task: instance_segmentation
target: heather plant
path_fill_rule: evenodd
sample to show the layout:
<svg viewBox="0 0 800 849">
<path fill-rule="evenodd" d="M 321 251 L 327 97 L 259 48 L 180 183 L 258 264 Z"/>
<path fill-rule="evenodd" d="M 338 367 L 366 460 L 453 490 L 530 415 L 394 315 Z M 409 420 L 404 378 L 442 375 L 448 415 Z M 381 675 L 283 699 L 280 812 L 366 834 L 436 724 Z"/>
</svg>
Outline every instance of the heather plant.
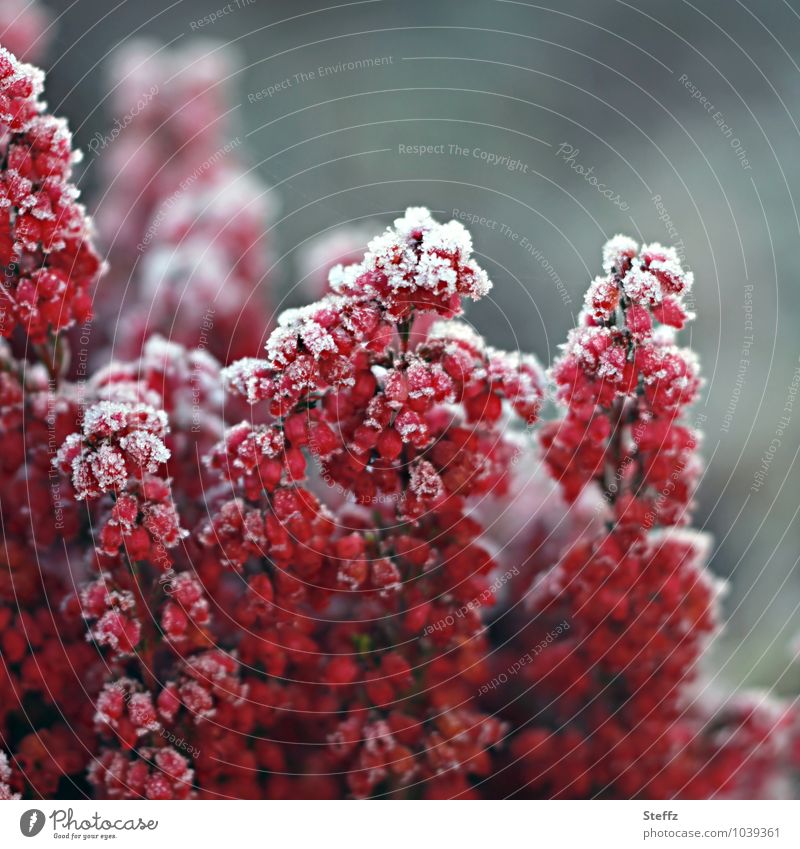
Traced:
<svg viewBox="0 0 800 849">
<path fill-rule="evenodd" d="M 689 408 L 701 389 L 697 361 L 674 340 L 690 315 L 684 303 L 691 281 L 672 250 L 615 236 L 604 248 L 603 275 L 590 284 L 582 319 L 548 373 L 530 356 L 490 347 L 463 317 L 464 303 L 485 297 L 492 287 L 460 222 L 438 223 L 424 208 L 409 208 L 350 264 L 333 266 L 319 301 L 281 313 L 274 329 L 251 293 L 264 274 L 258 218 L 246 212 L 260 192 L 226 195 L 213 174 L 186 189 L 146 240 L 174 180 L 110 225 L 124 236 L 111 252 L 113 280 L 132 274 L 131 244 L 143 245 L 144 263 L 119 356 L 72 380 L 65 330 L 89 319 L 93 287 L 103 268 L 90 225 L 69 180 L 74 156 L 66 127 L 43 110 L 40 73 L 0 53 L 0 97 L 7 246 L 0 376 L 2 561 L 0 571 L 0 744 L 0 798 L 402 798 L 771 796 L 791 791 L 798 741 L 796 712 L 751 696 L 710 698 L 697 662 L 719 623 L 718 584 L 705 568 L 710 540 L 689 529 L 701 439 Z M 212 347 L 195 338 L 200 318 L 220 298 L 218 272 L 230 283 Z M 267 339 L 262 349 L 242 351 L 236 336 L 242 326 Z M 185 270 L 209 242 L 213 261 L 199 278 Z M 146 316 L 147 301 L 164 296 L 167 315 Z M 189 103 L 208 103 L 195 88 Z"/>
</svg>

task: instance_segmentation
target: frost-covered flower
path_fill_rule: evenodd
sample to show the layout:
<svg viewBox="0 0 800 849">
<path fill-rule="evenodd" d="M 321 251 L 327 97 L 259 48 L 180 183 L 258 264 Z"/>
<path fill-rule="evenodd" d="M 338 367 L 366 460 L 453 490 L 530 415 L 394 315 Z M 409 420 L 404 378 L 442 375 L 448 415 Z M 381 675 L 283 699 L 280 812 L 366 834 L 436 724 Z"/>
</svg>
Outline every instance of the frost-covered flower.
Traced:
<svg viewBox="0 0 800 849">
<path fill-rule="evenodd" d="M 22 63 L 4 48 L 0 47 L 0 150 L 3 156 L 0 171 L 0 265 L 4 278 L 0 293 L 0 334 L 9 338 L 17 326 L 23 327 L 33 343 L 45 342 L 48 334 L 87 320 L 92 314 L 91 290 L 102 269 L 102 263 L 92 243 L 92 225 L 84 209 L 77 201 L 78 191 L 70 181 L 73 164 L 80 156 L 72 150 L 70 133 L 65 122 L 48 114 L 40 97 L 43 90 L 43 73 L 32 66 Z"/>
</svg>

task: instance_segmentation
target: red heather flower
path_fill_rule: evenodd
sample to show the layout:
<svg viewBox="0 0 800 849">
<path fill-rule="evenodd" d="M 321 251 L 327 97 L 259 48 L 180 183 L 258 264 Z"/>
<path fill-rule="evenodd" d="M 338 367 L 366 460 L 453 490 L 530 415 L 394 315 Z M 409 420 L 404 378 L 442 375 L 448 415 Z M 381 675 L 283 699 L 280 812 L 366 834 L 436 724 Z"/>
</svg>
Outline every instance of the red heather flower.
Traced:
<svg viewBox="0 0 800 849">
<path fill-rule="evenodd" d="M 341 794 L 371 796 L 384 786 L 397 791 L 421 781 L 431 797 L 468 791 L 467 776 L 486 774 L 490 767 L 488 749 L 500 739 L 504 727 L 478 711 L 472 700 L 486 645 L 478 608 L 493 597 L 486 587 L 495 563 L 480 541 L 482 528 L 469 514 L 476 498 L 503 494 L 516 444 L 508 429 L 536 421 L 542 398 L 542 375 L 534 359 L 496 352 L 460 322 L 443 322 L 413 344 L 409 332 L 419 310 L 451 315 L 460 312 L 460 296 L 477 297 L 488 289 L 487 277 L 470 256 L 470 241 L 460 224 L 437 225 L 424 210 L 411 210 L 373 243 L 361 264 L 331 272 L 335 293 L 306 308 L 285 312 L 267 343 L 267 358 L 235 362 L 224 372 L 229 388 L 247 397 L 257 413 L 263 400 L 273 419 L 264 425 L 242 424 L 230 429 L 209 460 L 228 482 L 233 497 L 223 502 L 201 533 L 200 541 L 226 563 L 253 575 L 239 615 L 249 634 L 238 644 L 244 664 L 264 663 L 269 674 L 308 683 L 276 686 L 269 703 L 326 699 L 315 716 L 313 737 L 322 748 L 308 751 L 298 782 L 272 780 L 266 795 Z M 327 509 L 312 492 L 316 477 L 374 512 L 350 514 L 337 500 Z M 277 712 L 275 729 L 295 736 L 299 718 Z M 313 774 L 347 776 L 339 791 L 328 780 L 312 790 Z M 332 624 L 305 618 L 308 609 L 336 615 Z M 356 624 L 379 616 L 385 624 L 376 632 Z M 253 681 L 252 699 L 262 692 Z"/>
<path fill-rule="evenodd" d="M 432 310 L 446 317 L 461 313 L 461 297 L 477 300 L 487 294 L 491 286 L 485 273 L 471 258 L 472 245 L 470 235 L 460 222 L 436 223 L 425 208 L 410 208 L 384 234 L 372 240 L 362 262 L 348 266 L 336 266 L 331 273 L 331 288 L 339 294 L 361 299 L 366 295 L 381 305 L 387 319 L 397 322 L 407 319 L 413 309 Z"/>
<path fill-rule="evenodd" d="M 761 773 L 750 782 L 739 780 L 747 757 L 762 747 L 752 729 L 760 727 L 764 738 L 774 738 L 784 721 L 759 708 L 746 721 L 692 702 L 690 688 L 699 655 L 717 626 L 717 585 L 705 568 L 710 543 L 702 534 L 674 527 L 687 524 L 700 465 L 696 452 L 699 436 L 685 421 L 687 407 L 697 395 L 699 380 L 693 355 L 674 346 L 672 330 L 688 318 L 681 299 L 691 282 L 672 251 L 653 244 L 640 249 L 631 240 L 616 236 L 604 248 L 604 276 L 591 283 L 582 326 L 574 331 L 552 371 L 563 415 L 540 430 L 545 462 L 569 502 L 582 493 L 598 502 L 605 527 L 597 528 L 578 515 L 574 524 L 585 528 L 581 538 L 567 543 L 556 563 L 527 561 L 535 570 L 525 622 L 520 624 L 521 650 L 507 649 L 502 656 L 528 655 L 516 688 L 504 694 L 505 702 L 523 721 L 510 746 L 507 780 L 514 792 L 547 797 L 690 798 L 758 793 L 769 779 Z M 773 778 L 785 767 L 774 758 L 766 772 Z"/>
<path fill-rule="evenodd" d="M 677 421 L 683 409 L 695 399 L 700 383 L 694 354 L 673 344 L 673 331 L 691 316 L 682 306 L 682 297 L 692 284 L 691 273 L 684 273 L 673 250 L 653 244 L 638 250 L 632 241 L 618 235 L 604 248 L 604 267 L 608 276 L 594 280 L 587 295 L 582 326 L 572 331 L 563 353 L 552 369 L 558 398 L 568 406 L 564 420 L 548 424 L 543 430 L 543 443 L 547 450 L 546 461 L 571 500 L 589 483 L 599 482 L 621 516 L 628 508 L 629 499 L 622 492 L 638 473 L 636 494 L 640 515 L 630 517 L 635 524 L 649 511 L 648 497 L 657 511 L 678 510 L 688 504 L 696 469 L 692 458 L 698 436 Z"/>
<path fill-rule="evenodd" d="M 76 202 L 77 190 L 70 182 L 72 164 L 79 158 L 71 149 L 71 138 L 66 123 L 45 113 L 42 100 L 43 76 L 39 70 L 20 62 L 5 49 L 0 48 L 0 134 L 2 141 L 3 166 L 0 170 L 0 259 L 4 280 L 0 293 L 0 334 L 9 337 L 17 326 L 22 326 L 33 343 L 45 342 L 48 332 L 68 327 L 75 321 L 83 322 L 91 316 L 91 287 L 99 275 L 102 264 L 91 242 L 91 225 L 82 206 Z"/>
<path fill-rule="evenodd" d="M 190 798 L 194 795 L 192 783 L 194 772 L 189 765 L 188 759 L 169 747 L 140 749 L 139 757 L 131 758 L 117 751 L 109 750 L 102 752 L 98 760 L 94 761 L 89 770 L 89 779 L 99 798 L 165 800 Z"/>
<path fill-rule="evenodd" d="M 107 492 L 122 492 L 130 478 L 156 472 L 169 457 L 169 452 L 163 441 L 167 431 L 167 415 L 146 404 L 124 402 L 100 401 L 87 410 L 83 419 L 82 434 L 73 434 L 65 442 L 54 461 L 64 472 L 71 474 L 78 500 L 96 498 Z M 116 508 L 114 520 L 117 524 L 133 526 L 136 511 L 128 508 L 130 502 L 124 502 Z"/>
<path fill-rule="evenodd" d="M 96 698 L 97 711 L 95 717 L 95 724 L 99 731 L 117 739 L 123 748 L 127 750 L 135 746 L 139 737 L 161 728 L 151 694 L 143 691 L 142 685 L 137 681 L 127 678 L 121 678 L 106 684 Z"/>
</svg>

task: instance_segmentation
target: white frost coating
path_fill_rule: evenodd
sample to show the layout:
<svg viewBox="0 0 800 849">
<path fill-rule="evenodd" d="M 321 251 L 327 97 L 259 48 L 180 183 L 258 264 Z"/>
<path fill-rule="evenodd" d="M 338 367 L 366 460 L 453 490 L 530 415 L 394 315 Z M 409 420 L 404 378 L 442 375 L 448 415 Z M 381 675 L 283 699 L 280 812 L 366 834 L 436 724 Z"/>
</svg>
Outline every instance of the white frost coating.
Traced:
<svg viewBox="0 0 800 849">
<path fill-rule="evenodd" d="M 492 287 L 487 275 L 471 258 L 472 242 L 469 232 L 460 222 L 452 221 L 442 224 L 433 220 L 428 209 L 421 207 L 411 207 L 384 232 L 369 243 L 363 262 L 348 266 L 336 266 L 330 271 L 329 282 L 332 290 L 341 293 L 352 291 L 356 279 L 366 271 L 378 269 L 386 275 L 389 288 L 397 292 L 418 288 L 455 295 L 460 277 L 465 269 L 470 273 L 470 286 L 463 294 L 476 300 L 488 293 Z"/>
<path fill-rule="evenodd" d="M 84 415 L 83 428 L 84 435 L 88 437 L 103 432 L 110 434 L 124 429 L 127 425 L 127 415 L 131 407 L 127 403 L 112 401 L 101 401 L 88 409 Z"/>
<path fill-rule="evenodd" d="M 83 432 L 86 437 L 107 436 L 129 428 L 144 430 L 159 434 L 165 434 L 168 429 L 168 420 L 165 412 L 145 403 L 128 403 L 120 401 L 103 400 L 93 405 L 84 413 Z"/>
<path fill-rule="evenodd" d="M 410 472 L 409 488 L 412 494 L 421 499 L 431 500 L 438 498 L 444 494 L 444 486 L 440 476 L 433 465 L 428 460 L 421 460 L 413 466 Z"/>
<path fill-rule="evenodd" d="M 253 439 L 256 446 L 265 457 L 272 458 L 278 456 L 284 446 L 285 440 L 283 431 L 272 427 L 266 428 L 266 427 L 253 433 Z"/>
<path fill-rule="evenodd" d="M 324 328 L 313 320 L 310 320 L 303 323 L 300 328 L 300 337 L 304 345 L 314 357 L 318 359 L 324 352 L 336 353 L 337 349 L 335 341 L 329 332 Z"/>
<path fill-rule="evenodd" d="M 285 310 L 278 318 L 278 327 L 270 334 L 265 347 L 269 364 L 276 366 L 285 366 L 292 358 L 285 355 L 296 351 L 298 336 L 315 358 L 319 358 L 326 351 L 335 353 L 337 349 L 333 337 L 315 318 L 323 312 L 340 313 L 347 302 L 344 298 L 337 296 L 327 296 L 317 302 L 303 307 Z"/>
<path fill-rule="evenodd" d="M 221 376 L 226 387 L 245 397 L 249 404 L 253 404 L 262 399 L 268 390 L 270 382 L 267 376 L 269 365 L 266 361 L 259 358 L 246 357 L 233 363 L 222 370 Z"/>
<path fill-rule="evenodd" d="M 674 359 L 679 359 L 685 364 L 689 375 L 696 378 L 699 374 L 699 359 L 696 353 L 691 349 L 679 347 L 675 345 L 662 345 L 654 348 L 654 357 L 657 357 L 658 362 L 667 364 Z M 644 380 L 648 385 L 670 377 L 670 373 L 666 367 L 662 367 L 645 375 Z M 674 378 L 674 386 L 684 388 L 690 383 L 686 375 Z"/>
<path fill-rule="evenodd" d="M 409 442 L 414 433 L 415 433 L 421 430 L 420 424 L 416 421 L 411 421 L 405 420 L 394 424 L 404 442 Z M 379 426 L 377 422 L 374 423 Z"/>
<path fill-rule="evenodd" d="M 347 265 L 337 264 L 330 270 L 328 279 L 330 288 L 335 292 L 342 293 L 351 289 L 354 285 L 356 279 L 361 272 L 361 267 L 359 263 Z"/>
<path fill-rule="evenodd" d="M 611 343 L 612 335 L 610 328 L 600 327 L 594 327 L 590 328 L 580 327 L 569 331 L 568 340 L 564 348 L 567 353 L 576 356 L 581 363 L 592 369 L 597 368 L 599 362 L 597 349 L 605 347 Z M 597 345 L 596 340 L 604 339 L 601 344 Z"/>
<path fill-rule="evenodd" d="M 634 266 L 625 275 L 622 281 L 622 287 L 624 292 L 633 302 L 642 304 L 649 303 L 659 303 L 662 299 L 662 291 L 659 279 L 650 271 Z"/>
<path fill-rule="evenodd" d="M 684 271 L 674 249 L 662 249 L 662 251 L 668 255 L 664 260 L 656 259 L 651 262 L 650 267 L 654 272 L 661 272 L 669 277 L 681 280 L 685 291 L 690 291 L 693 285 L 694 277 L 693 273 Z"/>
<path fill-rule="evenodd" d="M 506 351 L 489 347 L 487 354 L 489 361 L 489 367 L 488 372 L 491 377 L 496 378 L 509 377 L 513 376 L 517 378 L 525 377 L 532 378 L 531 371 L 535 375 L 541 375 L 541 366 L 534 355 L 517 351 Z"/>
<path fill-rule="evenodd" d="M 638 249 L 637 243 L 631 238 L 621 234 L 617 234 L 606 242 L 603 248 L 603 268 L 606 274 L 610 274 L 617 265 L 621 256 L 635 256 Z"/>
<path fill-rule="evenodd" d="M 0 782 L 8 782 L 11 777 L 11 769 L 9 765 L 8 758 L 4 751 L 0 750 Z"/>
<path fill-rule="evenodd" d="M 0 60 L 4 60 L 10 64 L 14 70 L 3 82 L 6 87 L 24 79 L 30 79 L 33 87 L 33 97 L 37 99 L 43 93 L 45 76 L 43 71 L 35 66 L 21 62 L 9 51 L 0 45 Z M 12 119 L 13 115 L 9 113 L 0 113 L 0 118 Z M 41 102 L 38 106 L 42 111 L 47 105 Z"/>
<path fill-rule="evenodd" d="M 613 278 L 599 276 L 594 278 L 587 290 L 584 301 L 586 310 L 595 318 L 602 321 L 607 320 L 611 314 L 611 310 L 603 309 L 598 309 L 594 304 L 605 302 L 614 301 L 614 297 L 617 293 L 617 287 Z"/>
<path fill-rule="evenodd" d="M 152 433 L 142 430 L 138 430 L 120 439 L 120 446 L 130 457 L 133 461 L 144 468 L 149 472 L 155 472 L 160 464 L 164 463 L 170 458 L 170 452 L 159 437 Z"/>
<path fill-rule="evenodd" d="M 100 489 L 106 491 L 119 487 L 124 487 L 127 480 L 127 474 L 125 458 L 117 448 L 107 443 L 102 443 L 96 452 L 87 458 L 75 457 L 73 468 L 78 464 L 82 465 L 87 461 Z"/>
<path fill-rule="evenodd" d="M 666 246 L 658 242 L 651 243 L 642 245 L 641 252 L 642 256 L 663 256 L 667 261 L 680 266 L 679 258 L 675 249 L 671 246 Z"/>
</svg>

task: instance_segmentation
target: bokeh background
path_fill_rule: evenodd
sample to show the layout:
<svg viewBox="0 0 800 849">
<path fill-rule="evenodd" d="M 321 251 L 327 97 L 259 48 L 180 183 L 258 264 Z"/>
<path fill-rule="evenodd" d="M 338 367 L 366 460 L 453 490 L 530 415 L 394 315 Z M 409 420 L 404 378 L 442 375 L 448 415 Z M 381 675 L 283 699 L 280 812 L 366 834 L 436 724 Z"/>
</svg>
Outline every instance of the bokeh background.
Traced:
<svg viewBox="0 0 800 849">
<path fill-rule="evenodd" d="M 44 0 L 55 19 L 43 65 L 48 72 L 47 98 L 54 112 L 68 117 L 78 145 L 86 149 L 95 133 L 107 133 L 115 119 L 109 69 L 113 50 L 134 38 L 153 38 L 153 53 L 195 42 L 205 52 L 235 49 L 232 72 L 220 74 L 219 85 L 230 89 L 236 137 L 256 171 L 268 184 L 276 212 L 268 235 L 275 263 L 264 283 L 275 306 L 300 303 L 306 247 L 322 233 L 345 223 L 387 222 L 408 205 L 426 205 L 443 216 L 474 215 L 473 234 L 480 259 L 495 281 L 493 295 L 468 316 L 495 344 L 531 350 L 548 363 L 575 320 L 587 282 L 600 270 L 600 245 L 616 232 L 677 245 L 696 276 L 694 305 L 699 318 L 683 336 L 701 355 L 707 382 L 696 416 L 704 416 L 706 471 L 699 494 L 698 524 L 716 537 L 711 569 L 731 582 L 725 605 L 728 624 L 706 660 L 725 683 L 795 693 L 800 689 L 797 665 L 792 663 L 800 627 L 800 481 L 797 462 L 800 449 L 800 292 L 797 277 L 800 231 L 797 191 L 800 141 L 800 2 L 796 0 L 557 0 L 370 0 L 336 3 L 278 0 Z M 103 217 L 95 157 L 88 155 L 78 181 L 95 218 Z M 435 146 L 421 155 L 408 151 L 414 146 Z"/>
</svg>

